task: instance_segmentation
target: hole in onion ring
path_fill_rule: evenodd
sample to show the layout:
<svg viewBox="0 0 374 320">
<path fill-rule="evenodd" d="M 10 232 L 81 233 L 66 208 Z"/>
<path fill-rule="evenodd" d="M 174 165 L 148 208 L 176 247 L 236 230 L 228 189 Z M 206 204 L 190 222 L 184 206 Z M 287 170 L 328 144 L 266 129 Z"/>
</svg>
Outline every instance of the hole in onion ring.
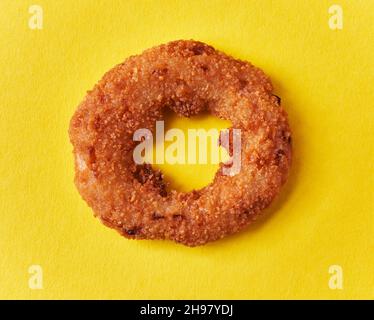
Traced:
<svg viewBox="0 0 374 320">
<path fill-rule="evenodd" d="M 191 118 L 179 117 L 172 111 L 167 111 L 164 116 L 165 126 L 165 134 L 171 129 L 179 129 L 183 132 L 185 140 L 184 142 L 185 148 L 184 153 L 185 163 L 177 163 L 171 164 L 166 162 L 163 164 L 153 164 L 152 166 L 155 170 L 159 169 L 163 174 L 163 178 L 168 190 L 172 189 L 183 192 L 187 192 L 200 189 L 211 183 L 219 167 L 219 163 L 212 158 L 219 157 L 216 153 L 221 153 L 220 161 L 224 162 L 229 158 L 228 153 L 224 148 L 218 145 L 219 132 L 230 127 L 231 125 L 230 121 L 220 119 L 208 113 L 202 113 Z M 197 137 L 188 133 L 194 130 L 198 130 L 202 129 L 209 133 L 211 129 L 216 129 L 218 136 L 207 136 L 207 141 L 206 145 L 201 139 L 195 139 L 196 143 L 191 156 L 191 148 L 188 148 L 188 142 Z M 170 145 L 175 144 L 178 137 L 174 137 L 173 141 L 164 141 L 163 149 L 158 142 L 154 147 L 154 153 L 163 151 L 165 156 Z M 189 162 L 189 157 L 196 160 L 196 163 Z M 201 159 L 200 155 L 206 154 L 206 158 Z M 219 147 L 212 149 L 212 143 Z M 173 156 L 181 156 L 183 159 L 183 155 L 176 155 L 176 151 Z"/>
</svg>

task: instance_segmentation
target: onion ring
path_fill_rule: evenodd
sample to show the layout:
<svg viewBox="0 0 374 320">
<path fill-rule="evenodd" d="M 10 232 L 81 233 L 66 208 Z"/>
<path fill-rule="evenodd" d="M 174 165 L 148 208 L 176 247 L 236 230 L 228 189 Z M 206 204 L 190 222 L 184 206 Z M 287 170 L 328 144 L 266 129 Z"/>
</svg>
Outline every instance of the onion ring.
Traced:
<svg viewBox="0 0 374 320">
<path fill-rule="evenodd" d="M 82 197 L 104 224 L 119 231 L 124 237 L 136 239 L 168 239 L 190 246 L 201 245 L 239 231 L 256 219 L 261 211 L 270 204 L 286 181 L 291 163 L 291 134 L 286 113 L 280 105 L 280 99 L 272 93 L 272 85 L 268 77 L 259 69 L 247 62 L 236 60 L 204 43 L 191 40 L 178 40 L 149 49 L 139 55 L 130 57 L 105 74 L 101 81 L 88 94 L 76 111 L 70 122 L 69 135 L 74 148 L 76 174 L 75 183 Z M 165 106 L 179 115 L 189 117 L 206 110 L 215 116 L 231 121 L 233 127 L 241 130 L 241 171 L 233 176 L 224 175 L 220 167 L 212 183 L 202 189 L 184 193 L 175 190 L 167 191 L 161 172 L 153 169 L 151 165 L 136 165 L 133 160 L 132 152 L 137 143 L 133 141 L 133 133 L 140 128 L 153 129 L 155 122 L 162 119 Z"/>
</svg>

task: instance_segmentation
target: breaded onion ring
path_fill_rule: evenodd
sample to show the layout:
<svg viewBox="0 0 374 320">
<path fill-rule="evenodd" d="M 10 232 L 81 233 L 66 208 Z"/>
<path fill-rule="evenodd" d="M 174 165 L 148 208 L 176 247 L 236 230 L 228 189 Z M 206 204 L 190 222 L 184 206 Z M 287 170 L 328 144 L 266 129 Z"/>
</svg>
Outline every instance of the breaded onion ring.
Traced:
<svg viewBox="0 0 374 320">
<path fill-rule="evenodd" d="M 131 57 L 109 71 L 80 104 L 71 121 L 69 132 L 74 149 L 76 173 L 75 182 L 80 194 L 104 224 L 119 231 L 124 237 L 139 239 L 170 239 L 189 246 L 201 245 L 239 231 L 252 222 L 277 194 L 287 178 L 291 162 L 291 136 L 286 113 L 280 105 L 280 99 L 272 93 L 272 85 L 268 77 L 259 69 L 247 62 L 236 60 L 201 42 L 180 40 L 146 50 L 140 55 Z M 164 107 L 170 108 L 179 115 L 188 117 L 207 110 L 215 116 L 231 121 L 233 128 L 241 129 L 241 171 L 232 177 L 222 174 L 222 163 L 212 183 L 201 189 L 185 193 L 174 190 L 167 191 L 161 172 L 152 169 L 151 165 L 136 166 L 133 159 L 133 150 L 137 143 L 133 141 L 133 133 L 140 128 L 154 129 L 155 122 L 162 119 Z"/>
</svg>

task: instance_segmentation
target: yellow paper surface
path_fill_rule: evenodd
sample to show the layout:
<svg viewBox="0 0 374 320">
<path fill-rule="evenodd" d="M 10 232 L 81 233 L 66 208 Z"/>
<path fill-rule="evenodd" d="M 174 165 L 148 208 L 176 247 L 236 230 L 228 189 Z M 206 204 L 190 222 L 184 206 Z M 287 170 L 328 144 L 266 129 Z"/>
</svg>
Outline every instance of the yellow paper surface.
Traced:
<svg viewBox="0 0 374 320">
<path fill-rule="evenodd" d="M 71 298 L 179 299 L 212 298 L 239 299 L 260 298 L 374 298 L 374 212 L 373 183 L 374 83 L 373 40 L 374 1 L 293 1 L 112 1 L 50 0 L 26 1 L 1 0 L 0 5 L 0 216 L 0 298 L 48 299 Z M 294 161 L 290 178 L 281 195 L 267 211 L 266 217 L 244 232 L 202 247 L 190 248 L 164 241 L 129 241 L 102 225 L 80 197 L 73 183 L 73 159 L 67 133 L 69 121 L 78 103 L 106 71 L 129 56 L 152 46 L 172 40 L 191 38 L 206 42 L 237 58 L 249 60 L 270 75 L 288 113 L 293 132 Z M 340 4 L 344 11 L 343 30 L 330 30 L 328 8 L 335 3 Z M 43 8 L 43 30 L 29 29 L 29 6 L 37 4 Z M 331 290 L 329 268 L 333 265 L 341 266 L 343 273 L 343 289 Z M 43 272 L 43 289 L 30 289 L 30 265 L 40 265 Z M 179 182 L 186 186 L 208 183 L 208 173 L 202 170 Z M 170 175 L 178 176 L 175 169 L 168 167 Z"/>
</svg>

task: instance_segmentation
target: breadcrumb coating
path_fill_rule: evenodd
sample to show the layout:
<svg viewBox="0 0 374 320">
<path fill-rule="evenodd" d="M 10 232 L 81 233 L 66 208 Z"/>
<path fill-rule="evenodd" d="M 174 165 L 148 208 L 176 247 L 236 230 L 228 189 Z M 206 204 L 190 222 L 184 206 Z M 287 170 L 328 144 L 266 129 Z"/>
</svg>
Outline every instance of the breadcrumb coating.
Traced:
<svg viewBox="0 0 374 320">
<path fill-rule="evenodd" d="M 190 246 L 201 245 L 239 231 L 251 223 L 279 192 L 287 178 L 291 163 L 291 134 L 286 113 L 280 105 L 280 98 L 272 94 L 272 84 L 263 71 L 246 62 L 234 59 L 202 42 L 179 40 L 149 49 L 139 55 L 130 57 L 109 71 L 87 95 L 76 111 L 71 120 L 69 132 L 75 158 L 75 183 L 82 197 L 93 210 L 95 215 L 106 225 L 117 230 L 125 237 L 135 239 L 168 239 Z M 179 115 L 189 117 L 206 110 L 215 116 L 231 121 L 233 127 L 241 130 L 241 170 L 236 176 L 227 176 L 222 173 L 222 163 L 212 183 L 201 189 L 185 193 L 172 190 L 167 192 L 161 171 L 153 170 L 151 165 L 136 165 L 133 160 L 132 151 L 136 145 L 133 139 L 133 133 L 140 128 L 154 129 L 155 122 L 163 118 L 164 108 L 169 108 Z"/>
</svg>

